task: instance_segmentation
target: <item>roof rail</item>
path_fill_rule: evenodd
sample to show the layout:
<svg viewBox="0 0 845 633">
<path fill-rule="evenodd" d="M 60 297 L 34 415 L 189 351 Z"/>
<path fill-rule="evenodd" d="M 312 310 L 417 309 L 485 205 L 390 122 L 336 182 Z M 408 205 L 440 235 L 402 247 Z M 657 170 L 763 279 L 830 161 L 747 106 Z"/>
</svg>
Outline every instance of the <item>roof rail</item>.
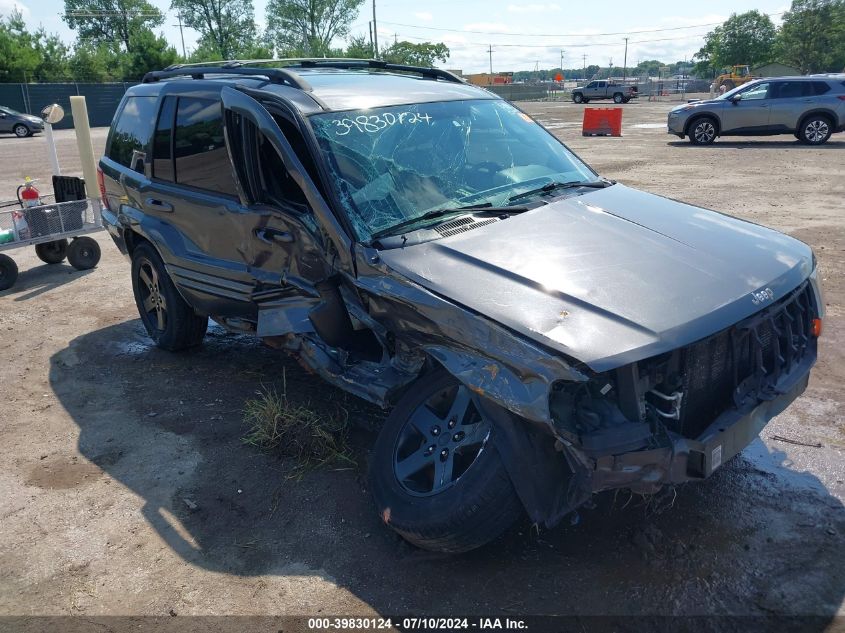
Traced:
<svg viewBox="0 0 845 633">
<path fill-rule="evenodd" d="M 204 79 L 206 74 L 236 75 L 251 76 L 264 76 L 272 83 L 286 85 L 310 92 L 312 89 L 309 83 L 295 73 L 283 68 L 261 68 L 255 69 L 225 65 L 231 62 L 225 62 L 220 66 L 213 66 L 208 63 L 198 64 L 188 64 L 171 66 L 162 71 L 153 71 L 146 73 L 142 79 L 142 83 L 152 83 L 164 79 L 173 77 L 188 76 L 194 79 Z"/>
<path fill-rule="evenodd" d="M 464 80 L 447 71 L 435 68 L 391 63 L 381 60 L 357 58 L 278 58 L 274 59 L 228 60 L 223 61 L 174 65 L 165 69 L 166 72 L 197 67 L 209 67 L 213 66 L 223 69 L 238 69 L 261 64 L 283 64 L 284 68 L 276 68 L 282 71 L 285 67 L 296 68 L 317 68 L 356 69 L 365 68 L 375 70 L 383 70 L 418 74 L 426 78 L 443 80 L 456 83 L 465 83 Z"/>
</svg>

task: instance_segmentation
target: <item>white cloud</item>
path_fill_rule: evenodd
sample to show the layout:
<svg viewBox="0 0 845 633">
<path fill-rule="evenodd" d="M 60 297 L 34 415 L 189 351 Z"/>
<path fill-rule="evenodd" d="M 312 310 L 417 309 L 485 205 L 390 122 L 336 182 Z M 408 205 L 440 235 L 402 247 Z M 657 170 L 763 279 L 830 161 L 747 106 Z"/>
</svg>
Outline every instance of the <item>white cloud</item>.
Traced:
<svg viewBox="0 0 845 633">
<path fill-rule="evenodd" d="M 31 11 L 27 6 L 16 0 L 0 0 L 0 15 L 5 16 L 9 15 L 16 9 L 22 13 L 24 19 L 27 20 L 31 18 Z"/>
<path fill-rule="evenodd" d="M 528 4 L 509 4 L 507 7 L 507 11 L 511 13 L 517 13 L 521 14 L 532 13 L 542 13 L 557 12 L 562 9 L 559 5 L 552 3 L 530 3 Z"/>
<path fill-rule="evenodd" d="M 433 15 L 429 12 L 421 11 L 423 12 L 416 12 L 412 15 L 418 19 L 422 21 L 429 22 L 433 20 Z"/>
</svg>

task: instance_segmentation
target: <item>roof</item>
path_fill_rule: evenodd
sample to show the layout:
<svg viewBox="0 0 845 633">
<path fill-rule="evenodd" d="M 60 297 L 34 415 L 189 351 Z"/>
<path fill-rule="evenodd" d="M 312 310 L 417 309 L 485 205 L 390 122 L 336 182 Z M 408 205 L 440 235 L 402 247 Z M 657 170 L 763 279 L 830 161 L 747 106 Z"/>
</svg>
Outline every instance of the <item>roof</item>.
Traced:
<svg viewBox="0 0 845 633">
<path fill-rule="evenodd" d="M 251 68 L 244 62 L 226 62 L 222 66 L 202 65 L 173 66 L 163 71 L 148 73 L 141 84 L 131 89 L 133 94 L 194 93 L 206 91 L 217 92 L 221 83 L 235 83 L 281 96 L 296 105 L 305 114 L 327 111 L 338 111 L 415 103 L 472 99 L 499 99 L 497 95 L 479 87 L 468 84 L 447 72 L 437 69 L 389 64 L 376 60 L 273 60 L 294 63 L 272 68 Z"/>
</svg>

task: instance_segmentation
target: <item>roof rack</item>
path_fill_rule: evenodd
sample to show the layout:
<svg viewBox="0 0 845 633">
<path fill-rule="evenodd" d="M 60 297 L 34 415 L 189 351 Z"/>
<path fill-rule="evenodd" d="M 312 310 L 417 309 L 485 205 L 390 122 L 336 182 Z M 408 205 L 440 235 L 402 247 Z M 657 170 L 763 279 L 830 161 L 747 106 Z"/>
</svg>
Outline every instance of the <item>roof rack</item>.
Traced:
<svg viewBox="0 0 845 633">
<path fill-rule="evenodd" d="M 206 74 L 224 74 L 250 76 L 264 76 L 272 83 L 286 85 L 306 91 L 312 91 L 310 84 L 295 73 L 282 68 L 264 68 L 254 69 L 237 66 L 229 66 L 230 62 L 225 62 L 220 66 L 214 66 L 213 63 L 189 64 L 171 66 L 162 71 L 153 71 L 146 73 L 142 79 L 142 83 L 151 83 L 167 78 L 185 76 L 189 76 L 193 79 L 204 79 Z"/>
<path fill-rule="evenodd" d="M 279 58 L 277 59 L 228 60 L 223 61 L 180 64 L 167 67 L 164 71 L 156 71 L 145 76 L 144 83 L 148 82 L 147 76 L 152 76 L 150 81 L 171 76 L 199 74 L 201 79 L 203 72 L 211 73 L 254 74 L 264 75 L 266 71 L 279 71 L 290 74 L 290 78 L 286 76 L 284 83 L 290 83 L 289 79 L 295 78 L 304 85 L 308 83 L 286 68 L 321 68 L 382 70 L 417 74 L 428 79 L 440 79 L 455 83 L 464 83 L 464 80 L 445 70 L 427 67 L 391 63 L 381 60 L 353 58 Z M 250 71 L 248 67 L 269 63 L 285 65 L 281 68 L 263 68 L 258 72 Z M 175 73 L 164 76 L 160 73 Z"/>
</svg>

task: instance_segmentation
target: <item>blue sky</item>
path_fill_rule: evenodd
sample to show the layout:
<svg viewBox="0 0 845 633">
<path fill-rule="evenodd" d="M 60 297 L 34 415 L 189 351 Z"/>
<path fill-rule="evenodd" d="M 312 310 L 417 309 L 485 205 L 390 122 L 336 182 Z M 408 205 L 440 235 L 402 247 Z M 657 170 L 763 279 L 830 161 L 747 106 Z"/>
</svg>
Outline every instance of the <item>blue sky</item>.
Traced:
<svg viewBox="0 0 845 633">
<path fill-rule="evenodd" d="M 413 41 L 444 41 L 453 52 L 446 67 L 471 72 L 487 71 L 489 64 L 487 45 L 493 44 L 493 70 L 497 71 L 555 67 L 560 64 L 560 50 L 564 50 L 564 67 L 581 66 L 584 54 L 587 63 L 606 67 L 612 59 L 614 65 L 622 65 L 625 34 L 629 36 L 628 63 L 632 67 L 638 60 L 654 58 L 669 62 L 690 58 L 701 46 L 704 34 L 732 13 L 756 9 L 769 14 L 777 24 L 781 14 L 790 4 L 784 0 L 711 0 L 707 2 L 683 2 L 663 0 L 644 2 L 597 0 L 577 4 L 560 0 L 547 2 L 514 0 L 376 0 L 380 43 L 398 38 Z M 64 0 L 0 0 L 0 14 L 7 14 L 13 6 L 18 6 L 32 27 L 41 24 L 70 43 L 75 35 L 61 22 Z M 169 11 L 169 0 L 150 0 L 168 14 L 161 30 L 174 46 L 180 47 L 179 32 L 174 14 Z M 372 19 L 371 0 L 367 0 L 353 23 L 352 33 L 368 34 L 368 21 Z M 253 0 L 257 22 L 263 26 L 266 0 Z M 198 34 L 190 29 L 184 29 L 187 49 L 193 47 Z"/>
</svg>

